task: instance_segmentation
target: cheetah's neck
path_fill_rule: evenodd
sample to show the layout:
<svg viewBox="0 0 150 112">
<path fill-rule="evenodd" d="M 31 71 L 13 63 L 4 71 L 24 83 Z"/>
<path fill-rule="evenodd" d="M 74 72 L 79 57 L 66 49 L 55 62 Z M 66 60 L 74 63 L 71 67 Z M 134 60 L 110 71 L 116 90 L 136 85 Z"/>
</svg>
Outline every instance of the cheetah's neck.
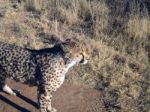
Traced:
<svg viewBox="0 0 150 112">
<path fill-rule="evenodd" d="M 67 70 L 76 64 L 76 61 L 72 61 L 68 63 L 66 63 L 66 68 Z"/>
</svg>

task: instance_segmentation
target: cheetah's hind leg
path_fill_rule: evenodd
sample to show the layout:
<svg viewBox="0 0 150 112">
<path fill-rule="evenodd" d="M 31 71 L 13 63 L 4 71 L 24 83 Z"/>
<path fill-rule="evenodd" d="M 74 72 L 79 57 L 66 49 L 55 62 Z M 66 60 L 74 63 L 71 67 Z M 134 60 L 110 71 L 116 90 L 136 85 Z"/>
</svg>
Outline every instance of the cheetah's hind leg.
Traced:
<svg viewBox="0 0 150 112">
<path fill-rule="evenodd" d="M 10 87 L 5 84 L 5 82 L 7 77 L 6 73 L 7 74 L 5 70 L 3 69 L 1 65 L 0 66 L 0 89 L 3 89 L 1 90 L 11 95 L 15 95 L 16 97 L 16 94 Z"/>
<path fill-rule="evenodd" d="M 15 95 L 16 97 L 16 92 L 13 91 L 10 87 L 5 84 L 2 89 L 3 91 L 11 95 Z"/>
</svg>

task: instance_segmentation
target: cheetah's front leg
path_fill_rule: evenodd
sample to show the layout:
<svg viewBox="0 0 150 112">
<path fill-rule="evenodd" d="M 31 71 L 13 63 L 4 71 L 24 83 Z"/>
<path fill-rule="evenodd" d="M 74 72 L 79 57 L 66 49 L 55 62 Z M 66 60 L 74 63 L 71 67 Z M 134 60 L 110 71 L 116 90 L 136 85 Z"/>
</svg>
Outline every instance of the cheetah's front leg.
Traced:
<svg viewBox="0 0 150 112">
<path fill-rule="evenodd" d="M 48 100 L 47 105 L 47 112 L 57 112 L 57 110 L 51 106 L 52 96 L 52 95 L 61 85 L 60 80 L 56 78 L 53 80 L 52 78 L 50 82 L 52 83 L 49 83 L 49 87 L 48 85 L 46 89 L 47 94 L 48 98 L 47 96 L 47 102 Z M 54 82 L 54 80 L 55 80 L 55 81 Z"/>
<path fill-rule="evenodd" d="M 47 95 L 51 97 L 48 97 L 47 107 L 47 111 L 50 112 L 57 112 L 57 110 L 51 106 L 52 96 L 52 94 Z"/>
<path fill-rule="evenodd" d="M 42 94 L 39 99 L 40 107 L 40 112 L 56 112 L 58 111 L 54 108 L 52 108 L 51 103 L 51 101 L 52 95 L 45 96 L 47 95 Z"/>
<path fill-rule="evenodd" d="M 57 89 L 52 88 L 48 88 L 51 86 L 43 85 L 45 86 L 40 86 L 39 89 L 39 98 L 40 112 L 56 112 L 58 111 L 54 108 L 52 108 L 51 103 L 52 97 L 52 93 L 55 92 L 53 91 Z"/>
<path fill-rule="evenodd" d="M 40 108 L 40 112 L 47 112 L 47 106 L 48 100 L 48 96 L 44 95 L 46 94 L 41 94 L 39 100 Z"/>
</svg>

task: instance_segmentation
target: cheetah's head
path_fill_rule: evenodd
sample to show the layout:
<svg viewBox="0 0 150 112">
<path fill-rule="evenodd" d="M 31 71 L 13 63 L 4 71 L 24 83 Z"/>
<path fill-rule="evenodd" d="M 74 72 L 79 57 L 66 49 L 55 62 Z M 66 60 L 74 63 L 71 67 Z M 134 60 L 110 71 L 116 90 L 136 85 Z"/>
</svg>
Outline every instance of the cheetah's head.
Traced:
<svg viewBox="0 0 150 112">
<path fill-rule="evenodd" d="M 89 50 L 85 42 L 81 41 L 74 40 L 68 39 L 66 41 L 61 43 L 61 47 L 64 53 L 65 58 L 69 59 L 70 61 L 74 61 L 76 63 L 82 64 L 86 64 L 88 62 L 90 55 Z"/>
</svg>

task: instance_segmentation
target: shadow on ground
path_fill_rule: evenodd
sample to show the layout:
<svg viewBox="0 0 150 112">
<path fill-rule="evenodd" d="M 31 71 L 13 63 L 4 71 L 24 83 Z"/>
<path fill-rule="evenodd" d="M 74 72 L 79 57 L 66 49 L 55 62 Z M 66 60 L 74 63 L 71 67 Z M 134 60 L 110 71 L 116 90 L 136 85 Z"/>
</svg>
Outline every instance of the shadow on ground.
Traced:
<svg viewBox="0 0 150 112">
<path fill-rule="evenodd" d="M 58 110 L 58 112 L 104 112 L 105 110 L 103 105 L 101 93 L 99 91 L 92 89 L 88 89 L 86 88 L 73 85 L 68 82 L 65 82 L 62 87 L 58 89 L 53 98 L 52 103 L 53 107 L 57 108 Z M 37 94 L 36 96 L 37 90 L 36 92 L 37 88 L 35 87 L 30 87 L 26 85 L 14 82 L 9 80 L 8 82 L 7 80 L 8 85 L 15 89 L 19 89 L 21 92 L 21 94 L 19 94 L 16 96 L 12 96 L 2 92 L 0 92 L 0 112 L 38 112 L 38 107 L 36 103 L 37 101 Z"/>
</svg>

